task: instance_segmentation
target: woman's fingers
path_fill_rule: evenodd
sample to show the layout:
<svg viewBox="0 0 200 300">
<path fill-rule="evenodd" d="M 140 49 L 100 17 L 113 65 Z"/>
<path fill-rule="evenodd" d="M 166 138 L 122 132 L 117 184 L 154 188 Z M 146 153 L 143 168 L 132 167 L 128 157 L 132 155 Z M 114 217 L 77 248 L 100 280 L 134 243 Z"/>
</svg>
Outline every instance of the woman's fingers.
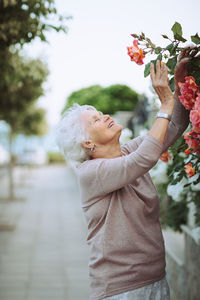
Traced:
<svg viewBox="0 0 200 300">
<path fill-rule="evenodd" d="M 190 56 L 192 57 L 196 55 L 198 51 L 198 49 L 196 45 L 192 45 L 188 47 L 187 47 L 181 51 L 178 57 L 178 62 L 180 61 L 185 57 Z"/>
<path fill-rule="evenodd" d="M 166 64 L 159 60 L 157 60 L 156 65 L 156 73 L 154 69 L 154 65 L 155 64 L 151 63 L 150 68 L 150 76 L 152 81 L 152 85 L 154 86 L 160 83 L 161 79 L 163 81 L 167 80 L 168 82 L 168 70 Z"/>
<path fill-rule="evenodd" d="M 157 60 L 156 65 L 156 79 L 159 79 L 161 74 L 160 61 L 161 60 Z"/>
<path fill-rule="evenodd" d="M 181 66 L 189 62 L 189 57 L 184 57 L 179 63 L 180 67 Z"/>
<path fill-rule="evenodd" d="M 163 70 L 162 68 L 161 78 L 164 78 L 162 79 L 166 78 L 168 81 L 168 69 L 166 65 L 166 64 L 163 63 Z"/>
<path fill-rule="evenodd" d="M 193 57 L 198 53 L 198 49 L 196 46 L 195 48 L 190 50 L 189 56 Z"/>
<path fill-rule="evenodd" d="M 162 60 L 160 63 L 161 65 L 161 69 L 160 67 L 161 75 L 165 69 L 165 65 Z"/>
<path fill-rule="evenodd" d="M 150 67 L 150 74 L 152 82 L 153 87 L 159 98 L 162 104 L 163 100 L 164 101 L 169 98 L 170 99 L 173 95 L 173 94 L 169 86 L 168 71 L 167 65 L 160 61 L 156 62 L 156 74 L 154 68 L 154 64 L 151 64 Z"/>
<path fill-rule="evenodd" d="M 190 49 L 191 51 L 190 46 L 188 49 L 188 47 L 184 49 L 183 49 L 178 56 L 178 62 L 182 60 L 184 57 L 188 56 Z"/>
<path fill-rule="evenodd" d="M 187 49 L 186 47 L 185 49 L 184 49 L 179 53 L 178 57 L 178 61 L 179 61 L 185 56 Z"/>
</svg>

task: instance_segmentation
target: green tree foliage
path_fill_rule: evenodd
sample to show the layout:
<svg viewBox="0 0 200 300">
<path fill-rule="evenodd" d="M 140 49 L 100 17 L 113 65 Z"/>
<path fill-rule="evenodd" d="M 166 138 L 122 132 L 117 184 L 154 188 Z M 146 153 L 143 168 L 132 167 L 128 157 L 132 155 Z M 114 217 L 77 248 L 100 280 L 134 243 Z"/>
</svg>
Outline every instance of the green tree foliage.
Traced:
<svg viewBox="0 0 200 300">
<path fill-rule="evenodd" d="M 104 88 L 99 85 L 95 85 L 72 92 L 70 96 L 67 99 L 67 103 L 62 112 L 62 113 L 71 106 L 75 103 L 82 105 L 86 104 L 94 106 L 98 110 L 102 111 L 104 113 L 113 114 L 118 111 L 133 111 L 137 104 L 139 99 L 139 95 L 128 86 L 119 84 L 115 84 Z"/>
<path fill-rule="evenodd" d="M 10 125 L 9 144 L 9 150 L 11 155 L 12 153 L 12 144 L 14 137 L 17 133 L 23 133 L 27 135 L 42 135 L 46 133 L 48 128 L 45 118 L 45 110 L 35 106 L 36 100 L 44 94 L 43 83 L 47 79 L 48 71 L 46 65 L 40 60 L 33 60 L 21 57 L 18 51 L 22 48 L 24 44 L 29 43 L 37 38 L 43 41 L 47 41 L 46 36 L 47 31 L 52 30 L 67 32 L 67 28 L 65 21 L 72 16 L 63 16 L 59 15 L 56 9 L 54 0 L 1 0 L 0 3 L 0 92 L 0 119 L 4 120 Z M 13 166 L 12 154 L 9 168 L 9 198 L 14 199 L 13 186 L 13 177 L 12 172 Z"/>
<path fill-rule="evenodd" d="M 26 135 L 33 135 L 42 136 L 48 132 L 48 125 L 46 121 L 46 110 L 42 108 L 37 107 L 33 105 L 33 107 L 29 106 L 29 108 L 23 118 L 21 118 L 21 123 L 19 123 L 19 127 L 21 133 L 22 132 Z"/>
<path fill-rule="evenodd" d="M 33 105 L 38 98 L 44 94 L 42 83 L 46 80 L 48 74 L 48 70 L 46 65 L 39 59 L 35 60 L 30 59 L 21 57 L 18 53 L 7 56 L 7 69 L 5 69 L 3 73 L 0 73 L 0 114 L 0 118 L 6 121 L 12 128 L 13 132 L 18 133 L 25 130 L 27 134 L 28 129 L 27 126 L 25 128 L 23 127 L 24 121 L 23 119 L 27 117 L 26 112 L 29 116 L 29 123 L 30 121 L 30 110 L 35 111 L 35 107 L 33 110 Z M 34 115 L 38 118 L 38 114 Z"/>
<path fill-rule="evenodd" d="M 54 0 L 0 0 L 0 49 L 3 49 L 12 45 L 16 45 L 17 44 L 22 45 L 30 42 L 37 37 L 42 41 L 46 41 L 45 33 L 50 30 L 53 29 L 53 30 L 67 32 L 66 20 L 67 20 L 73 17 L 69 16 L 65 16 L 59 15 L 55 6 Z"/>
</svg>

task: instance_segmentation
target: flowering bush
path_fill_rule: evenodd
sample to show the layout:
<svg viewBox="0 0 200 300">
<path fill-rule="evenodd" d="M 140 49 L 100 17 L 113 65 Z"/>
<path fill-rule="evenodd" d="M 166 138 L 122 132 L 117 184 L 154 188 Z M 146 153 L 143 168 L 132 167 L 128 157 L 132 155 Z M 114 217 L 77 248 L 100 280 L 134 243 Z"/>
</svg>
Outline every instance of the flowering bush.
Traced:
<svg viewBox="0 0 200 300">
<path fill-rule="evenodd" d="M 187 110 L 190 110 L 190 118 L 189 131 L 183 134 L 169 150 L 162 154 L 160 158 L 163 162 L 168 163 L 167 170 L 168 180 L 165 187 L 168 193 L 173 190 L 172 186 L 181 185 L 184 191 L 187 190 L 187 193 L 181 193 L 181 199 L 179 208 L 180 210 L 181 203 L 183 204 L 182 208 L 185 214 L 185 203 L 194 202 L 197 208 L 197 213 L 195 217 L 196 224 L 200 224 L 200 214 L 198 210 L 200 210 L 200 191 L 199 187 L 200 176 L 200 95 L 200 39 L 198 33 L 190 37 L 197 55 L 188 58 L 187 69 L 187 75 L 184 75 L 185 79 L 185 82 L 176 82 L 176 87 L 175 84 L 174 72 L 178 57 L 182 50 L 188 48 L 182 44 L 187 41 L 185 37 L 183 37 L 182 28 L 178 22 L 175 22 L 171 29 L 173 33 L 173 39 L 164 34 L 161 36 L 170 42 L 164 48 L 156 45 L 142 32 L 140 35 L 134 33 L 130 35 L 134 38 L 133 47 L 127 47 L 128 53 L 132 61 L 134 61 L 139 65 L 145 64 L 144 77 L 147 77 L 150 73 L 150 65 L 152 61 L 155 67 L 157 60 L 164 61 L 168 68 L 169 80 L 170 87 L 173 92 L 179 88 L 180 94 L 178 98 Z M 147 55 L 154 55 L 154 59 L 152 59 L 146 63 L 143 62 L 146 60 Z M 174 223 L 177 222 L 179 210 L 177 209 L 176 221 L 174 217 Z M 186 201 L 188 193 L 190 196 L 190 200 Z M 179 228 L 180 224 L 176 224 L 175 228 Z M 194 186 L 198 186 L 198 188 L 195 190 Z M 179 222 L 184 222 L 182 218 Z M 174 206 L 173 210 L 172 214 L 174 214 Z M 166 188 L 170 185 L 170 188 Z"/>
</svg>

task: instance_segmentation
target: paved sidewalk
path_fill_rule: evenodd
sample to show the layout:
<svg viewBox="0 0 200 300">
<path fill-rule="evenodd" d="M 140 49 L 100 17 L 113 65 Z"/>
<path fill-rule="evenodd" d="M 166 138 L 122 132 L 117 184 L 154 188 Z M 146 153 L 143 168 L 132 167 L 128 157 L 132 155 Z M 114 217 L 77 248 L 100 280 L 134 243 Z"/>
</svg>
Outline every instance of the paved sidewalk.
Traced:
<svg viewBox="0 0 200 300">
<path fill-rule="evenodd" d="M 79 193 L 76 178 L 72 170 L 65 165 L 58 165 L 35 168 L 29 171 L 24 168 L 16 167 L 15 172 L 15 192 L 17 196 L 25 197 L 26 201 L 14 201 L 10 204 L 0 200 L 0 223 L 9 223 L 10 221 L 11 226 L 0 231 L 0 300 L 88 300 L 89 296 L 88 263 L 88 258 L 89 254 L 86 242 L 87 230 L 85 221 L 81 209 L 80 204 Z M 0 179 L 0 196 L 6 196 L 6 191 L 7 181 L 5 177 Z M 11 228 L 16 225 L 15 229 Z"/>
</svg>

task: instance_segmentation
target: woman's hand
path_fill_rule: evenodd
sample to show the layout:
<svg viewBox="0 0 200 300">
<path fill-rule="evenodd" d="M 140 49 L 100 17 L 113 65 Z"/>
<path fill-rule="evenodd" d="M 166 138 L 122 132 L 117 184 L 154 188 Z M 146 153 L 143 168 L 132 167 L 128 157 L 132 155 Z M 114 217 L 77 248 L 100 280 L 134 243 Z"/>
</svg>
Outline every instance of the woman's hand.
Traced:
<svg viewBox="0 0 200 300">
<path fill-rule="evenodd" d="M 188 76 L 188 64 L 187 64 L 190 60 L 193 57 L 197 54 L 198 50 L 197 46 L 193 46 L 193 45 L 182 50 L 179 55 L 178 58 L 174 73 L 175 85 L 175 97 L 178 98 L 178 96 L 180 93 L 179 89 L 178 82 L 183 82 L 185 81 L 185 77 Z"/>
<path fill-rule="evenodd" d="M 150 70 L 150 76 L 152 81 L 152 85 L 158 96 L 162 104 L 164 105 L 172 103 L 174 103 L 174 96 L 169 86 L 168 74 L 168 70 L 166 64 L 165 64 L 159 60 L 157 60 L 156 65 L 156 74 L 154 70 L 154 65 L 155 64 L 151 63 Z"/>
<path fill-rule="evenodd" d="M 152 63 L 150 67 L 150 75 L 152 82 L 153 87 L 156 92 L 158 95 L 161 102 L 161 105 L 160 112 L 166 113 L 170 115 L 172 115 L 174 108 L 175 101 L 174 100 L 174 96 L 169 86 L 168 75 L 168 71 L 167 67 L 164 63 L 159 60 L 157 60 L 156 65 L 156 72 L 155 74 L 154 68 L 154 64 Z M 167 131 L 169 123 L 169 120 L 165 118 L 161 118 L 157 117 L 152 127 L 148 133 L 150 135 L 162 142 L 164 144 Z"/>
</svg>

